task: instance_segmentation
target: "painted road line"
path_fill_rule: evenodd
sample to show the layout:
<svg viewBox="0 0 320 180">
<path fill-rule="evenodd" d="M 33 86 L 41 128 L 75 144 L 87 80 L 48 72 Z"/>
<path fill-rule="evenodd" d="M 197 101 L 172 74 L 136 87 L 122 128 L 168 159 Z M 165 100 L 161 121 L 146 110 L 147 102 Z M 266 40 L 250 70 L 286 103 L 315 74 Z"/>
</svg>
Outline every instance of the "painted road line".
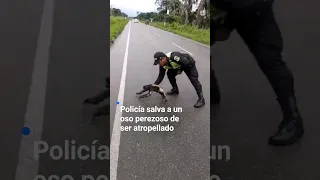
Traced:
<svg viewBox="0 0 320 180">
<path fill-rule="evenodd" d="M 188 51 L 174 43 L 172 44 L 174 45 L 188 53 L 192 55 L 194 55 L 192 53 Z"/>
<path fill-rule="evenodd" d="M 177 34 L 171 33 L 173 32 L 168 31 L 158 28 L 157 28 L 153 26 L 150 26 L 156 29 L 164 32 L 169 33 L 173 35 L 181 38 L 185 40 L 190 41 L 194 43 L 202 46 L 206 48 L 210 48 L 211 47 L 207 45 L 193 40 L 191 39 L 189 39 L 185 37 L 181 36 Z"/>
<path fill-rule="evenodd" d="M 122 74 L 120 82 L 119 94 L 118 95 L 116 111 L 114 119 L 113 129 L 112 133 L 110 149 L 110 179 L 113 180 L 117 180 L 117 171 L 119 154 L 119 150 L 121 134 L 120 128 L 121 124 L 120 118 L 122 117 L 121 107 L 123 104 L 125 85 L 126 75 L 127 69 L 128 51 L 129 47 L 130 37 L 131 23 L 129 23 L 128 37 L 125 52 Z"/>
<path fill-rule="evenodd" d="M 47 81 L 47 76 L 49 60 L 49 50 L 51 42 L 52 30 L 53 15 L 54 9 L 54 0 L 45 0 L 44 5 L 40 29 L 37 46 L 31 85 L 30 87 L 27 108 L 26 106 L 25 120 L 24 125 L 28 124 L 34 131 L 32 134 L 27 134 L 23 133 L 22 139 L 20 144 L 19 157 L 15 175 L 15 180 L 31 180 L 35 178 L 38 174 L 39 161 L 36 159 L 34 159 L 34 141 L 40 141 L 42 136 L 42 130 L 44 111 L 46 91 Z"/>
</svg>

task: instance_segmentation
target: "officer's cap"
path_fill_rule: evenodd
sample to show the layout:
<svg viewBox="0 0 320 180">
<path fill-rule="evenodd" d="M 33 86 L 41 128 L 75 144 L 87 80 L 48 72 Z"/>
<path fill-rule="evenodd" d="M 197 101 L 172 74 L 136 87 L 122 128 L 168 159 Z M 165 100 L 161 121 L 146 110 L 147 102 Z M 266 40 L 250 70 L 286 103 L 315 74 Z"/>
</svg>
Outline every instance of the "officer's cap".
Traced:
<svg viewBox="0 0 320 180">
<path fill-rule="evenodd" d="M 156 52 L 154 55 L 154 65 L 160 64 L 159 63 L 160 59 L 164 57 L 167 57 L 166 54 L 165 54 L 162 52 Z"/>
</svg>

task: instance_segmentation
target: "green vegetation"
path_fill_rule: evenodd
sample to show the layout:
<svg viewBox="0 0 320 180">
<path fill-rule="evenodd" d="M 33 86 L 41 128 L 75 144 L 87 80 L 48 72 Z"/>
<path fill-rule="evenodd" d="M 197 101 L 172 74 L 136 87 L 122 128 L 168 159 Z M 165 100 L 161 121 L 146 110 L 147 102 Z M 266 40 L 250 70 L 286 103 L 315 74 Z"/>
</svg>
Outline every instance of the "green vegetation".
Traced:
<svg viewBox="0 0 320 180">
<path fill-rule="evenodd" d="M 128 17 L 128 15 L 124 13 L 119 9 L 111 7 L 110 8 L 110 16 L 115 16 Z"/>
<path fill-rule="evenodd" d="M 113 43 L 114 41 L 120 33 L 121 33 L 128 22 L 129 21 L 128 16 L 124 13 L 120 11 L 122 10 L 115 8 L 110 8 L 110 42 Z"/>
<path fill-rule="evenodd" d="M 114 41 L 120 33 L 121 33 L 128 22 L 130 20 L 123 18 L 125 17 L 120 17 L 110 16 L 110 42 L 113 43 Z"/>
<path fill-rule="evenodd" d="M 137 12 L 138 14 L 137 18 L 143 21 L 147 20 L 152 21 L 150 25 L 176 34 L 205 44 L 210 44 L 210 13 L 208 13 L 210 9 L 209 0 L 156 0 L 156 4 L 158 5 L 158 12 L 146 12 L 148 13 Z M 196 11 L 192 11 L 192 7 L 196 4 L 198 5 Z"/>
<path fill-rule="evenodd" d="M 176 23 L 172 23 L 164 25 L 164 23 L 162 22 L 152 22 L 151 25 L 160 29 L 162 29 L 176 34 L 193 40 L 201 43 L 209 45 L 210 43 L 210 29 L 200 29 L 190 25 L 183 25 Z"/>
</svg>

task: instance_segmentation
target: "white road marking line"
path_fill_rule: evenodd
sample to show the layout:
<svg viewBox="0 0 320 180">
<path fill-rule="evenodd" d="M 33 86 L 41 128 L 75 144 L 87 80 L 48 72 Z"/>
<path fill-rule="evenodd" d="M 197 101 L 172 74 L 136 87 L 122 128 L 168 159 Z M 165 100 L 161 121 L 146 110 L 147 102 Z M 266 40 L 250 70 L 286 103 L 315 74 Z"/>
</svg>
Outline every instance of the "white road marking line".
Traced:
<svg viewBox="0 0 320 180">
<path fill-rule="evenodd" d="M 152 27 L 158 30 L 159 30 L 169 33 L 173 35 L 181 38 L 185 40 L 190 41 L 197 44 L 202 46 L 206 48 L 210 48 L 211 47 L 207 45 L 193 40 L 191 39 L 186 38 L 177 34 L 175 34 L 171 32 L 160 29 L 153 26 L 150 27 Z"/>
<path fill-rule="evenodd" d="M 156 34 L 157 36 L 161 36 L 157 33 L 153 33 Z"/>
<path fill-rule="evenodd" d="M 120 119 L 122 116 L 121 107 L 123 104 L 125 85 L 126 76 L 127 68 L 128 53 L 130 38 L 130 34 L 131 22 L 129 25 L 128 35 L 125 53 L 123 65 L 122 75 L 121 78 L 119 92 L 117 101 L 119 102 L 119 103 L 116 108 L 116 114 L 115 112 L 114 122 L 111 140 L 110 151 L 110 179 L 113 180 L 117 180 L 117 171 L 119 154 L 119 150 L 121 133 L 120 129 L 121 125 L 121 123 Z"/>
<path fill-rule="evenodd" d="M 174 43 L 172 44 L 178 47 L 188 53 L 192 55 L 194 55 L 192 53 L 188 51 Z"/>
<path fill-rule="evenodd" d="M 47 77 L 49 58 L 49 48 L 51 43 L 52 29 L 53 16 L 54 8 L 54 0 L 45 0 L 44 3 L 42 18 L 40 30 L 34 63 L 34 67 L 32 77 L 25 117 L 25 123 L 32 125 L 32 129 L 34 129 L 33 136 L 28 138 L 23 135 L 20 145 L 19 158 L 15 174 L 15 180 L 31 180 L 35 178 L 38 174 L 39 161 L 34 159 L 34 141 L 40 141 L 42 136 L 42 130 L 44 111 L 46 91 L 47 81 Z"/>
</svg>

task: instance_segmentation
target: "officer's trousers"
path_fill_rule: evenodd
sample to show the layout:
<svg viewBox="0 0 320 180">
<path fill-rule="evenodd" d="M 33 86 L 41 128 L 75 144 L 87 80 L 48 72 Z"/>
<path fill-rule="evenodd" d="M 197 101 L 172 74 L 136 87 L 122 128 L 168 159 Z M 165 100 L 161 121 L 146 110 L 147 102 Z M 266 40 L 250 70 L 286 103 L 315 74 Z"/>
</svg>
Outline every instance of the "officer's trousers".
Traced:
<svg viewBox="0 0 320 180">
<path fill-rule="evenodd" d="M 225 21 L 225 26 L 232 30 L 235 29 L 242 38 L 254 56 L 260 68 L 266 76 L 271 84 L 278 98 L 283 99 L 294 96 L 294 82 L 292 74 L 286 64 L 282 59 L 283 41 L 282 36 L 273 12 L 272 3 L 261 3 L 246 9 L 231 10 Z M 211 83 L 216 84 L 214 72 L 212 69 L 211 78 Z"/>
<path fill-rule="evenodd" d="M 195 64 L 191 67 L 183 70 L 187 76 L 194 87 L 198 95 L 201 93 L 202 93 L 202 86 L 198 78 L 199 77 L 198 72 Z M 178 74 L 178 70 L 173 69 L 169 69 L 167 72 L 167 76 L 169 80 L 169 81 L 173 88 L 178 88 L 176 81 L 176 77 Z"/>
</svg>

